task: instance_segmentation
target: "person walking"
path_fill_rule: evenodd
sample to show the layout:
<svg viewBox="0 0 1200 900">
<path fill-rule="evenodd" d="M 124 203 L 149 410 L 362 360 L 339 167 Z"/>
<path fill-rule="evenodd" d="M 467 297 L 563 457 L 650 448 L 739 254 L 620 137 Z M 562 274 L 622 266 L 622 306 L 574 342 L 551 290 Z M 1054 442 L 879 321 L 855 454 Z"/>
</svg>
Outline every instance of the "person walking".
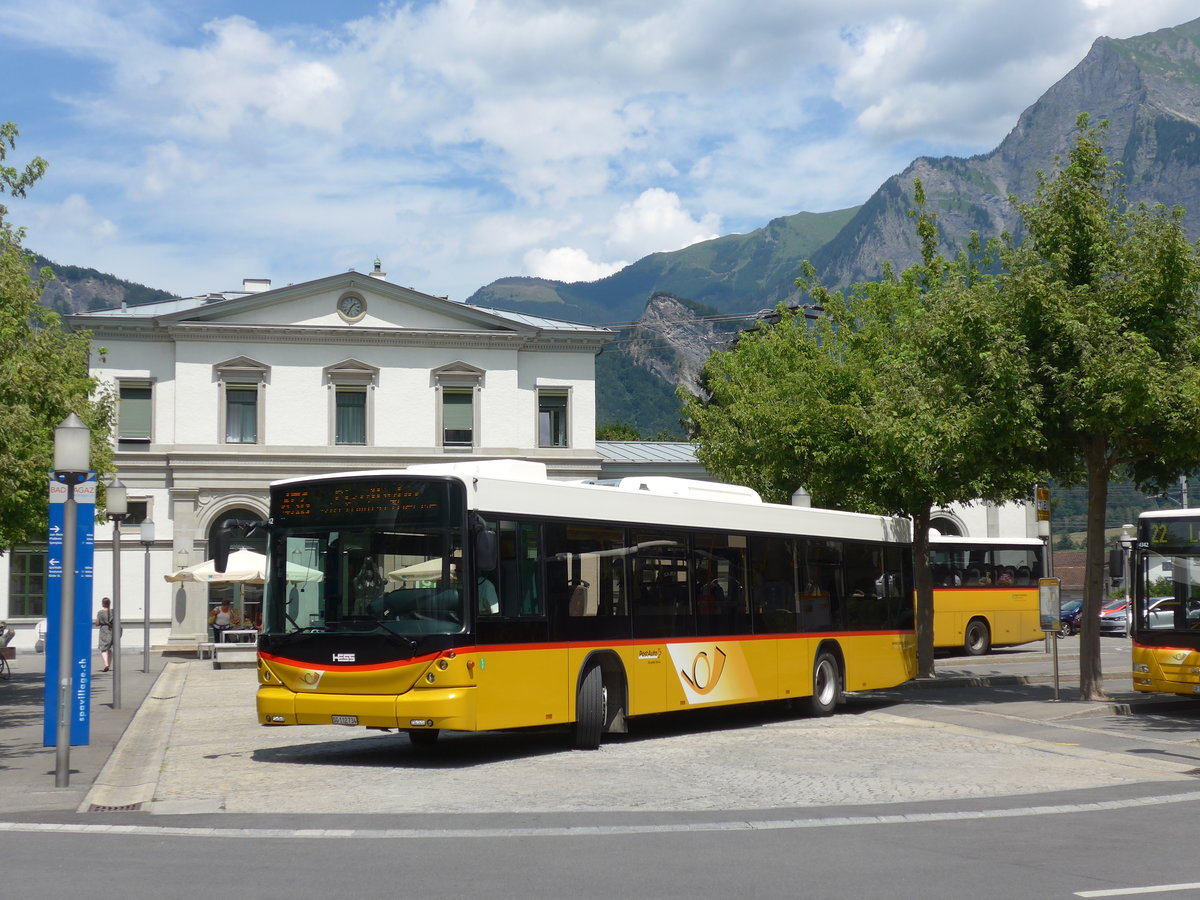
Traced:
<svg viewBox="0 0 1200 900">
<path fill-rule="evenodd" d="M 114 639 L 114 624 L 110 598 L 104 597 L 101 602 L 103 607 L 97 614 L 95 623 L 99 629 L 98 642 L 98 648 L 104 665 L 102 671 L 109 672 L 111 667 Z"/>
</svg>

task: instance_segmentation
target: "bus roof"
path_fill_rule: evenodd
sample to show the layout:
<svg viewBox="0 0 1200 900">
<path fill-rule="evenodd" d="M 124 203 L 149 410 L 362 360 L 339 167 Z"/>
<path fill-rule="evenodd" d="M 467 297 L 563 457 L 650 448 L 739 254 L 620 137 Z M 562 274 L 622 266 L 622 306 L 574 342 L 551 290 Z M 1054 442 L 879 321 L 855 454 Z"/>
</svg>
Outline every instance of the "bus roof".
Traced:
<svg viewBox="0 0 1200 900">
<path fill-rule="evenodd" d="M 683 479 L 638 476 L 605 483 L 550 480 L 543 464 L 520 460 L 489 460 L 481 461 L 417 465 L 402 469 L 345 472 L 283 480 L 273 483 L 273 487 L 344 478 L 349 479 L 428 475 L 456 477 L 467 487 L 470 509 L 502 515 L 566 518 L 647 526 L 681 527 L 905 543 L 911 542 L 911 522 L 902 518 L 764 503 L 756 492 L 746 487 Z"/>
<path fill-rule="evenodd" d="M 1045 547 L 1044 541 L 1038 538 L 1016 537 L 972 537 L 949 535 L 930 535 L 930 545 L 946 546 L 944 545 L 991 547 L 1005 546 L 1016 547 Z"/>
<path fill-rule="evenodd" d="M 1144 519 L 1175 518 L 1200 518 L 1200 508 L 1186 508 L 1182 509 L 1160 510 L 1152 510 L 1143 512 L 1138 515 L 1139 520 Z"/>
</svg>

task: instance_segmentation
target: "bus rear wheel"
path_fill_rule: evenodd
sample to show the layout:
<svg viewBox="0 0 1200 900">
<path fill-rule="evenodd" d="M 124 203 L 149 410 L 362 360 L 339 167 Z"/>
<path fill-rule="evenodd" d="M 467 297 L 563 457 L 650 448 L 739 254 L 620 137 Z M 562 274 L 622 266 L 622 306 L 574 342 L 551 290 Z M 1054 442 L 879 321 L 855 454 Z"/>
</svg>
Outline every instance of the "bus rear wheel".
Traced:
<svg viewBox="0 0 1200 900">
<path fill-rule="evenodd" d="M 834 712 L 841 694 L 841 678 L 840 667 L 835 656 L 827 651 L 822 651 L 817 656 L 814 663 L 812 693 L 808 699 L 807 708 L 810 715 L 816 717 L 829 716 Z"/>
<path fill-rule="evenodd" d="M 964 649 L 967 654 L 973 656 L 980 656 L 988 654 L 991 648 L 989 627 L 983 619 L 971 619 L 966 629 L 964 639 Z"/>
<path fill-rule="evenodd" d="M 577 698 L 574 745 L 577 749 L 594 750 L 599 748 L 607 711 L 607 695 L 601 667 L 594 663 L 588 667 L 580 681 Z"/>
</svg>

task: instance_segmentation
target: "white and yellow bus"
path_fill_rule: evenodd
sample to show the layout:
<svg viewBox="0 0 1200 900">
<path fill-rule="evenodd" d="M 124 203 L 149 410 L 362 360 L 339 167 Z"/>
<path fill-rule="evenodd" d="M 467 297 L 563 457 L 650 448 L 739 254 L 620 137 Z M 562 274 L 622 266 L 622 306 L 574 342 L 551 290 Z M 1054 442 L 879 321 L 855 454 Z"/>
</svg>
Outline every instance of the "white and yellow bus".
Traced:
<svg viewBox="0 0 1200 900">
<path fill-rule="evenodd" d="M 441 730 L 475 731 L 561 724 L 572 727 L 576 747 L 595 748 L 604 733 L 626 731 L 631 717 L 676 710 L 773 700 L 799 700 L 815 715 L 832 713 L 843 692 L 892 687 L 916 676 L 909 522 L 895 518 L 767 504 L 748 488 L 664 478 L 627 478 L 610 484 L 551 481 L 540 463 L 503 460 L 301 478 L 272 485 L 264 624 L 259 645 L 258 717 L 262 725 L 353 725 L 406 731 L 414 743 L 433 743 Z"/>
<path fill-rule="evenodd" d="M 1133 686 L 1136 691 L 1200 695 L 1200 509 L 1144 512 L 1139 517 L 1132 567 L 1133 619 L 1131 623 Z"/>
<path fill-rule="evenodd" d="M 986 655 L 993 647 L 1018 645 L 1042 639 L 1045 635 L 1040 626 L 1038 580 L 1044 573 L 1043 563 L 1044 543 L 1036 538 L 971 538 L 952 536 L 931 536 L 930 557 L 934 588 L 934 647 L 942 649 L 959 649 L 970 655 Z"/>
</svg>

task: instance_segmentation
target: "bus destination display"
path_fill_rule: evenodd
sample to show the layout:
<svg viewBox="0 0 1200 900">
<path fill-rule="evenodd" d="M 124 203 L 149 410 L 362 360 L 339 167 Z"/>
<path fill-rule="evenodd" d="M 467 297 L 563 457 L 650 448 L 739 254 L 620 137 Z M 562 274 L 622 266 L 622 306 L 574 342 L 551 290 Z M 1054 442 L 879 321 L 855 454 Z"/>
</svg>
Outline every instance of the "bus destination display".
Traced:
<svg viewBox="0 0 1200 900">
<path fill-rule="evenodd" d="M 1157 519 L 1142 523 L 1143 540 L 1148 542 L 1151 547 L 1195 547 L 1200 544 L 1200 519 L 1188 518 L 1172 518 L 1168 519 Z"/>
<path fill-rule="evenodd" d="M 320 483 L 280 486 L 275 490 L 273 515 L 277 524 L 304 522 L 358 522 L 403 520 L 425 522 L 441 521 L 445 516 L 448 484 L 422 481 L 372 480 L 355 481 L 343 479 L 336 483 L 324 484 Z"/>
</svg>

